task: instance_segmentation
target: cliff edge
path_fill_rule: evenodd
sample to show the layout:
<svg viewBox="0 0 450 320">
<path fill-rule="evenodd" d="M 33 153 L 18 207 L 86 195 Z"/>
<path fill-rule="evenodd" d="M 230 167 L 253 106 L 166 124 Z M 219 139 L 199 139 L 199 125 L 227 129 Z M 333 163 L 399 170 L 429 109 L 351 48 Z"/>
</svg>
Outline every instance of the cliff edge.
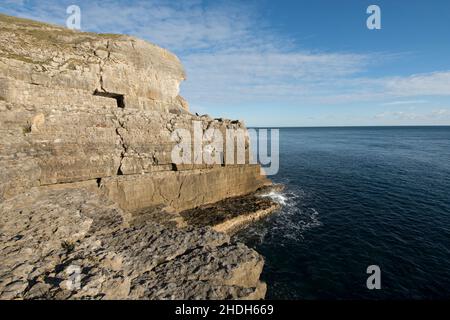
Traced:
<svg viewBox="0 0 450 320">
<path fill-rule="evenodd" d="M 173 163 L 171 153 L 178 141 L 174 141 L 173 134 L 178 129 L 193 132 L 193 122 L 199 123 L 202 133 L 211 128 L 224 132 L 228 129 L 246 129 L 242 122 L 190 114 L 187 102 L 179 95 L 180 82 L 186 77 L 178 57 L 165 50 L 135 37 L 77 32 L 55 26 L 0 14 L 0 214 L 1 260 L 0 265 L 0 298 L 113 299 L 257 299 L 265 296 L 265 284 L 258 279 L 265 261 L 259 254 L 243 245 L 230 242 L 229 235 L 215 231 L 223 231 L 224 219 L 220 219 L 218 226 L 199 223 L 198 214 L 207 217 L 215 214 L 214 204 L 233 199 L 240 199 L 271 183 L 260 172 L 260 166 L 249 163 L 250 156 L 241 164 L 207 164 L 178 165 Z M 252 220 L 278 207 L 268 200 L 260 200 L 257 212 L 246 212 L 243 221 Z M 245 147 L 249 151 L 249 142 L 246 136 Z"/>
</svg>

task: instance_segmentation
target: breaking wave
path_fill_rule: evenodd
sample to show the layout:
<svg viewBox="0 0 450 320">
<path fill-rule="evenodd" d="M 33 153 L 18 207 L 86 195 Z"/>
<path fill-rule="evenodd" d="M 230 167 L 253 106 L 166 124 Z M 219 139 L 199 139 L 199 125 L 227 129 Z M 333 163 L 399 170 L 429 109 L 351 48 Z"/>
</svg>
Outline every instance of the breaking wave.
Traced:
<svg viewBox="0 0 450 320">
<path fill-rule="evenodd" d="M 254 245 L 271 242 L 276 239 L 277 245 L 282 245 L 289 242 L 296 241 L 303 241 L 305 232 L 311 229 L 322 225 L 319 219 L 319 213 L 315 208 L 307 206 L 308 202 L 312 195 L 305 193 L 302 189 L 284 182 L 286 190 L 280 192 L 272 191 L 260 196 L 263 197 L 268 197 L 281 205 L 279 211 L 267 219 L 256 223 L 239 233 L 234 237 L 236 241 L 244 242 L 250 245 Z"/>
<path fill-rule="evenodd" d="M 271 191 L 271 192 L 262 195 L 259 197 L 266 197 L 270 198 L 274 201 L 278 203 L 283 206 L 284 205 L 286 205 L 288 199 L 287 196 L 280 192 Z"/>
</svg>

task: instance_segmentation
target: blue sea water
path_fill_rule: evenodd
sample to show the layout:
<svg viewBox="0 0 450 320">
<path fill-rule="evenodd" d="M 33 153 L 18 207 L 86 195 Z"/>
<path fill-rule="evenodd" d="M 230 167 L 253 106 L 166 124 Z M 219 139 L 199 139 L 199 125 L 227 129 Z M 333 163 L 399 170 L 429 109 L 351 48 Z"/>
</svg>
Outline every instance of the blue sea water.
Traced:
<svg viewBox="0 0 450 320">
<path fill-rule="evenodd" d="M 344 128 L 280 128 L 280 171 L 272 180 L 286 185 L 286 190 L 277 197 L 284 204 L 280 212 L 263 221 L 257 223 L 237 235 L 236 239 L 254 248 L 266 258 L 262 278 L 268 285 L 267 299 L 423 299 L 450 298 L 450 127 L 348 127 Z M 366 286 L 367 275 L 366 270 L 369 265 L 378 265 L 381 269 L 381 290 L 368 290 Z"/>
</svg>

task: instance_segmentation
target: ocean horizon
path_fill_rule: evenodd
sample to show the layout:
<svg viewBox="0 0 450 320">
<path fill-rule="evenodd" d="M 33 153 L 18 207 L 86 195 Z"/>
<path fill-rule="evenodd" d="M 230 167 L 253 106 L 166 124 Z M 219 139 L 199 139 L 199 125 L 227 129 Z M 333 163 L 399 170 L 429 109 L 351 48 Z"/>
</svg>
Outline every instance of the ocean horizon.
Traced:
<svg viewBox="0 0 450 320">
<path fill-rule="evenodd" d="M 263 254 L 266 262 L 262 277 L 268 284 L 268 299 L 411 299 L 450 298 L 450 250 L 449 246 L 450 230 L 450 126 L 414 127 L 280 128 L 280 171 L 270 179 L 287 187 L 283 193 L 269 195 L 284 205 L 280 211 L 266 220 L 256 223 L 235 237 Z M 369 265 L 378 265 L 381 270 L 381 290 L 368 290 L 366 286 L 367 275 L 366 270 Z"/>
<path fill-rule="evenodd" d="M 419 128 L 426 127 L 424 128 L 433 127 L 450 127 L 450 123 L 449 125 L 433 125 L 429 124 L 431 125 L 378 125 L 358 126 L 354 125 L 350 126 L 345 125 L 341 126 L 248 126 L 248 128 L 260 129 L 264 128 L 277 129 L 285 129 L 308 128 L 361 128 Z"/>
</svg>

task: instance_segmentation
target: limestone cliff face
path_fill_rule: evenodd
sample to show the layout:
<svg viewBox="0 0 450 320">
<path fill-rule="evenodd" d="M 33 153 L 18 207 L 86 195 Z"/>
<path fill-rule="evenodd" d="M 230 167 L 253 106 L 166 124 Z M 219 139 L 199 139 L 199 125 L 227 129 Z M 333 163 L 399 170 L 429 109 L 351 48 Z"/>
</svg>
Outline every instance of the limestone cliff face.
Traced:
<svg viewBox="0 0 450 320">
<path fill-rule="evenodd" d="M 171 53 L 147 42 L 127 36 L 80 33 L 57 27 L 0 15 L 0 112 L 1 144 L 0 173 L 4 178 L 0 183 L 0 197 L 5 199 L 31 187 L 103 179 L 102 184 L 108 193 L 124 207 L 134 209 L 139 207 L 162 203 L 181 209 L 219 200 L 225 197 L 251 192 L 261 185 L 258 166 L 246 166 L 205 169 L 197 165 L 203 171 L 194 174 L 172 170 L 171 153 L 175 142 L 171 140 L 171 133 L 178 128 L 192 129 L 192 120 L 201 121 L 203 128 L 243 128 L 243 123 L 217 120 L 206 117 L 198 117 L 187 112 L 187 104 L 179 95 L 179 86 L 185 75 L 179 60 Z M 160 181 L 168 179 L 162 186 Z"/>
<path fill-rule="evenodd" d="M 5 16 L 1 16 L 0 24 L 1 34 L 0 38 L 2 62 L 1 70 L 2 84 L 0 95 L 4 100 L 26 104 L 47 105 L 51 106 L 58 105 L 85 106 L 92 107 L 111 106 L 115 104 L 111 99 L 100 99 L 101 96 L 112 97 L 122 96 L 125 107 L 150 110 L 183 107 L 183 100 L 178 97 L 180 83 L 185 77 L 183 69 L 178 58 L 166 50 L 136 38 L 119 35 L 104 35 L 76 32 L 58 27 Z M 99 96 L 93 96 L 94 91 L 98 92 Z"/>
<path fill-rule="evenodd" d="M 104 35 L 76 32 L 56 26 L 0 15 L 0 176 L 0 210 L 3 260 L 0 264 L 0 297 L 17 298 L 35 297 L 110 298 L 261 298 L 265 291 L 258 278 L 263 262 L 257 253 L 243 246 L 233 249 L 222 244 L 230 242 L 227 237 L 215 242 L 218 235 L 210 229 L 207 237 L 199 237 L 202 231 L 183 228 L 168 232 L 159 224 L 140 219 L 140 226 L 130 230 L 133 213 L 152 208 L 165 208 L 157 212 L 162 215 L 216 202 L 226 198 L 248 194 L 269 183 L 260 173 L 259 166 L 250 164 L 223 166 L 175 166 L 171 160 L 171 151 L 175 143 L 170 137 L 178 127 L 192 131 L 192 121 L 200 121 L 203 130 L 214 127 L 224 132 L 227 128 L 246 129 L 241 122 L 201 117 L 189 113 L 187 103 L 179 94 L 180 83 L 186 77 L 179 59 L 166 50 L 136 38 L 120 35 Z M 57 270 L 62 270 L 76 260 L 82 266 L 95 265 L 96 274 L 83 275 L 82 289 L 69 293 Z M 236 274 L 228 274 L 217 264 L 215 274 L 188 276 L 189 270 L 179 269 L 186 259 L 193 261 L 193 268 L 203 265 L 211 272 L 204 263 L 211 255 L 240 268 Z M 163 252 L 140 259 L 138 253 L 147 248 L 152 252 L 159 249 L 141 239 L 154 232 L 161 233 L 161 242 L 176 245 L 184 236 L 193 239 L 185 251 Z M 105 254 L 95 263 L 84 259 L 93 253 L 99 244 Z M 36 226 L 14 223 L 26 216 L 28 220 L 47 221 Z M 61 243 L 76 243 L 71 250 L 61 250 Z M 51 277 L 59 279 L 57 287 L 50 281 Z M 108 277 L 114 269 L 117 277 Z M 113 239 L 113 233 L 123 240 Z"/>
</svg>

